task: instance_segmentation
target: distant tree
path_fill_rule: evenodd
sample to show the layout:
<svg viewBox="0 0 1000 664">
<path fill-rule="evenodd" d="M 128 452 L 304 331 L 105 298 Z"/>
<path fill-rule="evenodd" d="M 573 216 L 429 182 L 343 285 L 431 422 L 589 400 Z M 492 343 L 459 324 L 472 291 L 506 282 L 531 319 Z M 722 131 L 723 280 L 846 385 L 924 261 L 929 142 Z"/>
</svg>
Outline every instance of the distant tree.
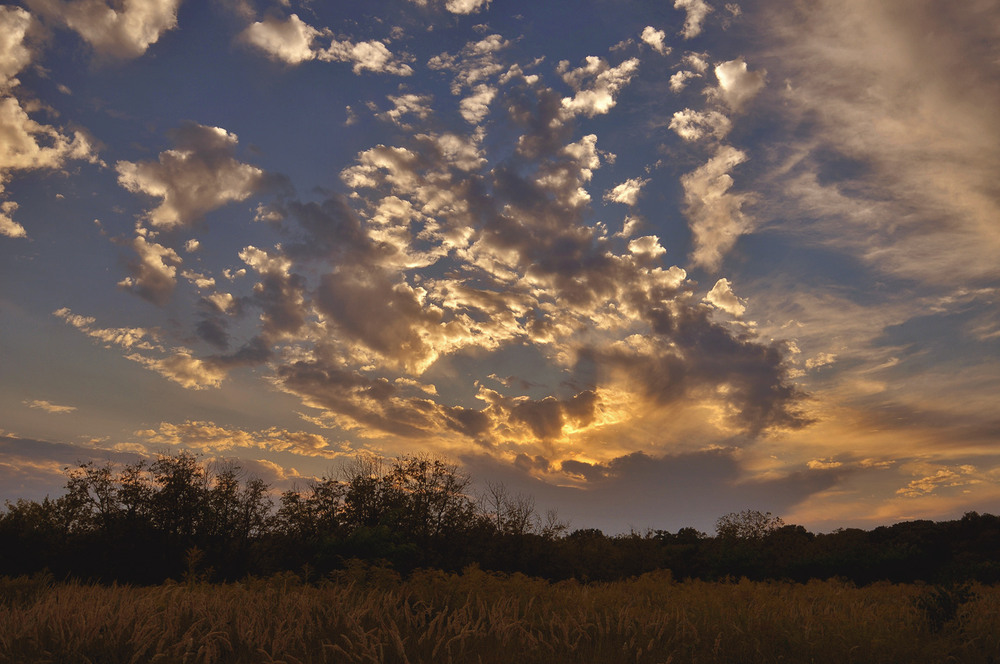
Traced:
<svg viewBox="0 0 1000 664">
<path fill-rule="evenodd" d="M 784 526 L 783 520 L 779 517 L 774 516 L 769 512 L 764 513 L 756 510 L 746 510 L 730 513 L 719 518 L 716 523 L 716 532 L 719 538 L 752 541 L 760 541 L 768 535 Z"/>
</svg>

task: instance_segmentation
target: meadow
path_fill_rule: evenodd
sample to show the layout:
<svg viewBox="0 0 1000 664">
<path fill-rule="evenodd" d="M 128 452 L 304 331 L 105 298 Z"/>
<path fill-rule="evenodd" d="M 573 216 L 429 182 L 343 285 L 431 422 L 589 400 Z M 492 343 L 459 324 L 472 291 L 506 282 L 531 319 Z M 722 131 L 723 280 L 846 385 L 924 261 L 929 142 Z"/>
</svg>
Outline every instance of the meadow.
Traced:
<svg viewBox="0 0 1000 664">
<path fill-rule="evenodd" d="M 1000 587 L 974 584 L 959 587 L 879 583 L 861 586 L 837 580 L 807 582 L 674 580 L 666 571 L 608 583 L 553 582 L 517 574 L 500 576 L 471 567 L 460 573 L 421 570 L 403 578 L 390 570 L 358 564 L 315 583 L 290 573 L 233 583 L 211 584 L 197 578 L 151 586 L 105 585 L 54 581 L 45 576 L 0 579 L 0 662 L 14 664 L 50 662 L 60 664 L 284 662 L 288 664 L 339 663 L 536 663 L 828 662 L 833 663 L 1000 662 Z"/>
</svg>

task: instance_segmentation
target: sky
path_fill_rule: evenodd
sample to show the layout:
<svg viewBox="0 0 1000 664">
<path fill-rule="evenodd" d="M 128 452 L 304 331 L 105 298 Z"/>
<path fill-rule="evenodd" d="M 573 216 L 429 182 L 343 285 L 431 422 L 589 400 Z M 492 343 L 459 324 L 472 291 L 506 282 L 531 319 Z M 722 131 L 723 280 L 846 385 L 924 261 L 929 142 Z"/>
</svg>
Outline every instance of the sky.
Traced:
<svg viewBox="0 0 1000 664">
<path fill-rule="evenodd" d="M 370 0 L 25 0 L 0 6 L 0 501 L 59 495 L 67 466 L 190 450 L 208 459 L 234 459 L 280 491 L 331 474 L 359 454 L 425 454 L 454 461 L 478 483 L 501 482 L 577 527 L 619 531 L 695 527 L 711 533 L 717 516 L 745 509 L 767 511 L 817 532 L 1000 510 L 1000 6 L 995 0 L 835 0 L 724 3 L 720 0 Z"/>
</svg>

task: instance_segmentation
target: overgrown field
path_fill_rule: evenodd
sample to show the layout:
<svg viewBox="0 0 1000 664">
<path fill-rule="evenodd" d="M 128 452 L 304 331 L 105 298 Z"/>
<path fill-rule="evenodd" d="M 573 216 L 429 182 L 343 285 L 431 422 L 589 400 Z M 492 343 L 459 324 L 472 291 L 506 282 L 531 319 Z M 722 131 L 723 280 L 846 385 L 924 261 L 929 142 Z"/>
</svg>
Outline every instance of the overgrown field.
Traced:
<svg viewBox="0 0 1000 664">
<path fill-rule="evenodd" d="M 581 663 L 666 662 L 889 662 L 1000 662 L 1000 588 L 984 586 L 952 587 L 878 584 L 862 587 L 836 581 L 711 583 L 700 581 L 675 582 L 666 571 L 614 583 L 547 582 L 519 575 L 501 576 L 470 569 L 462 574 L 419 572 L 404 581 L 388 570 L 358 567 L 326 582 L 309 585 L 290 575 L 218 586 L 197 581 L 149 587 L 107 586 L 52 582 L 43 578 L 0 579 L 0 663 L 234 662 L 341 663 L 364 662 Z"/>
</svg>

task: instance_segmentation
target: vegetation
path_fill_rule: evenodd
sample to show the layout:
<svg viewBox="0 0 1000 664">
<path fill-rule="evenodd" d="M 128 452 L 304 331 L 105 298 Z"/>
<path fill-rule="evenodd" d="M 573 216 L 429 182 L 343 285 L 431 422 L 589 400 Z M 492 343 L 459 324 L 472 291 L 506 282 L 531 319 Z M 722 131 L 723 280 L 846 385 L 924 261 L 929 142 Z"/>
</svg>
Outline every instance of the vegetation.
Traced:
<svg viewBox="0 0 1000 664">
<path fill-rule="evenodd" d="M 802 662 L 965 662 L 992 662 L 1000 652 L 1000 588 L 974 586 L 950 619 L 936 626 L 920 606 L 929 589 L 918 585 L 873 584 L 862 588 L 841 581 L 709 583 L 697 580 L 675 582 L 666 571 L 610 583 L 549 582 L 520 575 L 487 574 L 473 567 L 460 574 L 421 570 L 404 579 L 391 570 L 355 565 L 320 583 L 308 584 L 291 574 L 215 586 L 195 581 L 143 587 L 52 584 L 45 578 L 0 580 L 0 663 L 75 662 L 244 663 L 462 662 L 507 663 L 514 654 L 523 663 Z"/>
<path fill-rule="evenodd" d="M 222 582 L 289 571 L 317 580 L 344 568 L 353 560 L 379 561 L 404 575 L 425 567 L 457 572 L 471 564 L 496 572 L 521 573 L 551 580 L 612 581 L 668 569 L 678 579 L 719 580 L 737 578 L 804 581 L 836 578 L 859 584 L 924 581 L 954 588 L 937 600 L 948 617 L 947 600 L 961 598 L 961 582 L 1000 582 L 1000 517 L 972 512 L 950 522 L 913 521 L 867 531 L 852 529 L 816 535 L 769 514 L 749 510 L 720 517 L 714 537 L 690 528 L 609 536 L 596 529 L 568 531 L 555 514 L 537 515 L 530 497 L 510 494 L 503 485 L 492 484 L 478 500 L 469 495 L 470 479 L 444 461 L 411 455 L 386 464 L 373 457 L 361 457 L 338 478 L 323 477 L 301 490 L 274 494 L 263 481 L 245 476 L 237 466 L 205 467 L 194 455 L 183 453 L 119 467 L 89 463 L 69 470 L 65 494 L 55 499 L 9 503 L 0 515 L 0 574 L 15 576 L 46 571 L 61 579 L 146 584 L 193 578 Z"/>
</svg>

